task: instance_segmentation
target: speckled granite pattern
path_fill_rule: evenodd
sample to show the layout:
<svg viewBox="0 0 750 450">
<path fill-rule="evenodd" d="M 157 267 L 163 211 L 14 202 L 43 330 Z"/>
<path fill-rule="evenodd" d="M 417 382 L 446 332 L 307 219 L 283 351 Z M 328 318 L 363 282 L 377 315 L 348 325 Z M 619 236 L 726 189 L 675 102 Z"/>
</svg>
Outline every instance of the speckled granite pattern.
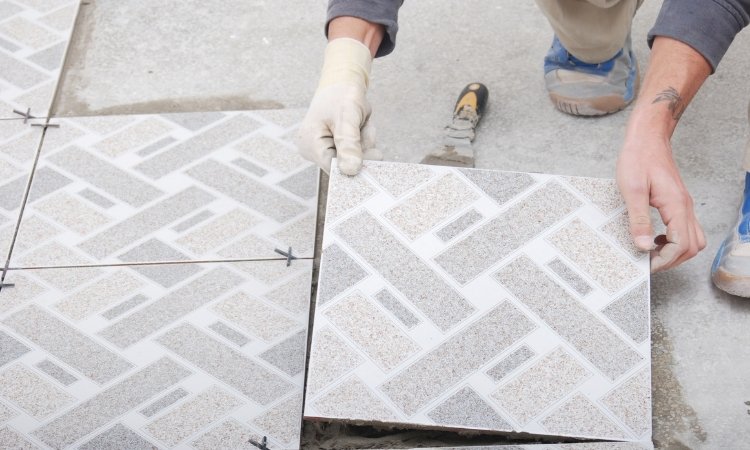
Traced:
<svg viewBox="0 0 750 450">
<path fill-rule="evenodd" d="M 305 414 L 309 419 L 459 430 L 478 430 L 641 442 L 649 439 L 650 395 L 642 377 L 650 372 L 650 349 L 648 340 L 649 316 L 640 308 L 634 318 L 625 319 L 633 304 L 648 304 L 649 261 L 632 259 L 620 244 L 601 230 L 605 224 L 613 224 L 625 208 L 611 180 L 580 179 L 539 174 L 462 170 L 455 168 L 366 161 L 362 173 L 353 179 L 332 171 L 328 206 L 337 212 L 326 219 L 319 289 L 326 300 L 316 305 Z M 600 254 L 591 261 L 583 257 L 593 246 Z"/>
<path fill-rule="evenodd" d="M 92 449 L 125 448 L 243 448 L 242 439 L 267 437 L 271 449 L 295 449 L 299 447 L 308 311 L 297 299 L 310 295 L 312 261 L 299 259 L 288 268 L 283 261 L 231 263 L 191 263 L 189 276 L 169 288 L 133 266 L 10 270 L 5 280 L 17 286 L 0 290 L 0 303 L 9 305 L 0 311 L 0 345 L 4 364 L 0 365 L 0 427 L 0 448 L 22 448 L 26 441 L 35 448 L 79 448 Z M 180 265 L 168 264 L 158 268 L 167 277 L 183 277 L 186 273 Z M 277 273 L 270 283 L 249 275 L 260 270 L 258 265 L 273 266 L 264 273 Z M 79 285 L 63 289 L 47 281 L 68 278 L 80 279 Z M 285 320 L 275 327 L 271 313 Z M 229 301 L 233 309 L 218 308 Z M 118 315 L 110 313 L 121 305 Z"/>
<path fill-rule="evenodd" d="M 289 127 L 276 124 L 253 112 L 222 112 L 155 115 L 110 116 L 54 119 L 59 128 L 47 128 L 10 265 L 15 268 L 29 268 L 91 264 L 257 259 L 282 257 L 273 250 L 291 248 L 297 257 L 312 257 L 314 243 L 318 172 L 312 164 L 300 157 L 288 137 Z M 180 283 L 192 273 L 161 272 L 157 266 L 139 269 L 163 285 Z M 19 203 L 23 177 L 10 183 L 0 182 L 0 198 Z M 244 161 L 262 167 L 263 171 L 248 171 Z M 289 110 L 286 115 L 301 119 L 302 110 Z M 36 148 L 28 145 L 27 158 L 32 159 Z M 247 144 L 262 138 L 267 147 Z"/>
<path fill-rule="evenodd" d="M 0 92 L 0 118 L 20 117 L 12 113 L 13 108 L 24 111 L 31 107 L 31 114 L 41 118 L 47 116 L 63 61 L 64 53 L 73 28 L 79 0 L 15 0 L 0 2 L 0 84 L 4 85 Z"/>
</svg>

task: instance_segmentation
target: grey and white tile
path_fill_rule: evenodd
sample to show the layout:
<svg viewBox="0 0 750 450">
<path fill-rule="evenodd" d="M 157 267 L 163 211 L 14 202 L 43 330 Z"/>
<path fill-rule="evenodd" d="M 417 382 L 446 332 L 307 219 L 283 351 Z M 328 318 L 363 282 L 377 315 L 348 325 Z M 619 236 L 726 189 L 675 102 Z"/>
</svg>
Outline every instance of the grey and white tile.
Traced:
<svg viewBox="0 0 750 450">
<path fill-rule="evenodd" d="M 16 229 L 23 199 L 33 168 L 33 162 L 41 143 L 42 133 L 42 128 L 30 126 L 33 124 L 42 124 L 42 120 L 34 120 L 26 123 L 22 120 L 0 120 L 0 260 L 4 268 Z"/>
<path fill-rule="evenodd" d="M 622 320 L 632 302 L 624 295 L 636 286 L 648 286 L 648 260 L 631 260 L 617 242 L 600 233 L 601 227 L 625 209 L 612 181 L 564 178 L 551 175 L 468 170 L 366 161 L 361 174 L 353 178 L 340 175 L 334 165 L 331 176 L 316 308 L 304 416 L 315 420 L 381 424 L 398 427 L 525 433 L 570 438 L 598 438 L 640 442 L 649 432 L 633 419 L 639 410 L 650 417 L 650 400 L 636 387 L 636 374 L 650 372 L 650 349 L 627 335 L 648 326 L 648 315 L 636 315 L 628 324 Z M 581 257 L 594 237 L 601 256 L 588 264 Z M 615 406 L 622 397 L 629 406 L 624 409 L 608 408 L 607 399 Z M 648 304 L 647 292 L 638 290 L 639 302 Z"/>
<path fill-rule="evenodd" d="M 0 447 L 19 438 L 47 448 L 162 448 L 185 447 L 197 442 L 214 442 L 216 429 L 226 423 L 240 423 L 254 439 L 268 438 L 270 448 L 297 448 L 299 443 L 308 311 L 299 301 L 300 295 L 309 295 L 312 261 L 296 259 L 288 269 L 285 262 L 188 263 L 192 270 L 187 272 L 176 263 L 158 267 L 168 277 L 187 277 L 173 286 L 133 266 L 9 270 L 5 281 L 16 285 L 0 290 L 0 343 L 4 364 L 0 366 L 0 422 L 5 425 L 23 424 L 0 436 Z M 241 322 L 228 317 L 215 307 L 233 298 L 254 299 L 252 306 L 262 305 L 283 315 L 289 323 L 256 337 L 242 325 L 267 322 L 266 311 L 238 303 Z M 250 276 L 256 265 L 277 265 L 282 267 L 269 283 Z M 79 283 L 61 286 L 47 281 L 62 278 L 79 279 Z M 307 285 L 291 282 L 306 275 Z M 299 293 L 286 286 L 290 283 L 306 293 Z"/>
<path fill-rule="evenodd" d="M 223 112 L 162 115 L 114 116 L 55 119 L 60 127 L 47 129 L 10 267 L 20 268 L 125 263 L 232 260 L 282 258 L 274 249 L 287 251 L 290 246 L 296 257 L 311 257 L 314 243 L 318 174 L 314 166 L 300 157 L 295 147 L 282 139 L 283 129 L 252 112 Z M 143 271 L 163 284 L 178 283 L 192 274 L 159 273 L 160 268 L 143 267 Z M 233 163 L 240 157 L 263 168 L 263 172 L 249 172 Z M 275 146 L 274 151 L 247 144 L 260 138 Z M 50 246 L 64 247 L 65 252 L 50 252 Z M 202 128 L 189 127 L 196 120 L 201 121 Z M 293 183 L 283 183 L 293 176 Z"/>
<path fill-rule="evenodd" d="M 69 41 L 78 8 L 79 0 L 52 0 L 48 1 L 26 0 L 3 1 L 0 13 L 0 65 L 3 69 L 0 73 L 0 118 L 20 117 L 13 113 L 14 109 L 25 112 L 30 108 L 30 114 L 36 117 L 46 117 L 54 94 L 68 41 Z"/>
</svg>

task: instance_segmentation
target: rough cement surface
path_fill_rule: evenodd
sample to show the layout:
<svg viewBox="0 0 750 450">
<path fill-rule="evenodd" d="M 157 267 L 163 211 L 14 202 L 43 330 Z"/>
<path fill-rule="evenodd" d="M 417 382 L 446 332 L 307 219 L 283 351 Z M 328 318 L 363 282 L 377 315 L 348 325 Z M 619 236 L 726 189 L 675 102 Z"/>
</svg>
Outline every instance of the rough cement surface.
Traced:
<svg viewBox="0 0 750 450">
<path fill-rule="evenodd" d="M 401 31 L 395 53 L 375 63 L 370 93 L 379 145 L 388 160 L 416 162 L 439 145 L 458 91 L 469 81 L 481 80 L 490 88 L 490 103 L 476 138 L 477 167 L 601 177 L 612 177 L 628 111 L 599 119 L 577 119 L 554 111 L 543 88 L 542 61 L 553 34 L 534 3 L 479 0 L 468 5 L 458 0 L 406 1 L 401 13 Z M 325 43 L 321 33 L 326 0 L 301 3 L 297 0 L 280 11 L 272 3 L 246 0 L 187 2 L 169 2 L 89 0 L 96 8 L 81 19 L 58 97 L 58 114 L 78 114 L 250 108 L 280 103 L 286 106 L 305 106 L 313 93 Z M 741 33 L 719 67 L 684 115 L 673 141 L 674 151 L 708 238 L 708 248 L 688 264 L 652 278 L 654 422 L 654 439 L 660 449 L 743 448 L 750 440 L 750 382 L 750 348 L 747 344 L 750 302 L 718 292 L 709 281 L 709 265 L 728 228 L 734 223 L 743 180 L 740 164 L 748 132 L 746 114 L 750 91 L 747 75 L 750 71 L 750 31 Z M 645 34 L 656 18 L 661 1 L 645 2 L 634 23 L 633 41 L 643 72 L 648 59 Z M 271 31 L 284 42 L 256 61 L 237 50 L 263 40 Z M 359 432 L 335 431 L 343 443 Z M 215 67 L 231 71 L 231 77 L 215 78 Z M 214 34 L 214 41 L 201 41 L 200 34 Z M 266 14 L 280 14 L 273 23 L 263 18 Z M 143 16 L 160 18 L 158 27 L 153 20 L 137 20 Z M 207 10 L 211 21 L 195 19 Z M 241 29 L 238 40 L 226 38 Z M 429 442 L 425 436 L 408 442 Z M 405 441 L 395 436 L 390 442 Z"/>
</svg>

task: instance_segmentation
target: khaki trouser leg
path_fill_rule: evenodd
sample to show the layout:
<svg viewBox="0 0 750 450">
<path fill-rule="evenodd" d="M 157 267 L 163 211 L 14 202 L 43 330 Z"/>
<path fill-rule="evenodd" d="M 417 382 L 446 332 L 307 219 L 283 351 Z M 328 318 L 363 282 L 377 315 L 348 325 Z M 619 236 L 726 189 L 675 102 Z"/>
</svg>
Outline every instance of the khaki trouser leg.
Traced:
<svg viewBox="0 0 750 450">
<path fill-rule="evenodd" d="M 587 63 L 596 63 L 605 61 L 613 57 L 623 46 L 630 31 L 633 17 L 638 7 L 642 4 L 643 0 L 536 0 L 538 5 L 549 21 L 555 33 L 563 45 L 573 56 Z"/>
</svg>

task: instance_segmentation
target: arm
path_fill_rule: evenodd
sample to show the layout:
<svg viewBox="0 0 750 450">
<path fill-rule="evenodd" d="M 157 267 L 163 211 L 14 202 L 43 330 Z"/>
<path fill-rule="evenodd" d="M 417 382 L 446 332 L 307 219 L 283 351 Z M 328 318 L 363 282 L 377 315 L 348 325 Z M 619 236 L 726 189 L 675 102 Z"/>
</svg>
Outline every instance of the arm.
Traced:
<svg viewBox="0 0 750 450">
<path fill-rule="evenodd" d="M 667 228 L 667 235 L 659 241 L 652 258 L 652 271 L 666 270 L 683 262 L 705 247 L 705 237 L 694 213 L 692 200 L 680 176 L 672 155 L 671 137 L 684 111 L 705 80 L 716 68 L 737 33 L 750 23 L 750 0 L 665 0 L 656 23 L 649 35 L 652 52 L 649 70 L 628 124 L 625 141 L 617 165 L 618 184 L 628 207 L 631 233 L 637 246 L 645 251 L 654 249 L 653 229 L 650 222 L 649 205 L 657 208 Z"/>
<path fill-rule="evenodd" d="M 694 213 L 692 200 L 680 176 L 672 155 L 670 139 L 683 112 L 711 72 L 712 67 L 704 57 L 691 47 L 679 41 L 665 37 L 657 37 L 654 42 L 650 65 L 635 107 L 629 120 L 624 145 L 618 161 L 617 176 L 619 186 L 628 207 L 631 233 L 638 247 L 644 250 L 652 250 L 654 243 L 653 230 L 650 220 L 650 206 L 657 208 L 667 228 L 666 245 L 661 246 L 652 258 L 652 271 L 665 270 L 677 265 L 692 257 L 705 247 L 705 237 Z"/>
</svg>

